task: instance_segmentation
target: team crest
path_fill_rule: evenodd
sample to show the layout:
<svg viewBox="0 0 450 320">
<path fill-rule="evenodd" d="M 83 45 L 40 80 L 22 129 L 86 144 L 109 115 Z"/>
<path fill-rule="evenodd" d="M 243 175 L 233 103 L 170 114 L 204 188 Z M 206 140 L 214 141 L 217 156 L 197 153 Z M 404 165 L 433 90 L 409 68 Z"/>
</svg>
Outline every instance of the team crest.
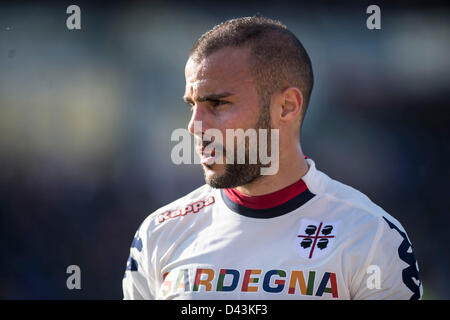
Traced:
<svg viewBox="0 0 450 320">
<path fill-rule="evenodd" d="M 296 237 L 296 249 L 302 258 L 309 260 L 318 258 L 330 252 L 336 240 L 338 222 L 315 221 L 307 219 L 303 219 L 298 233 Z"/>
</svg>

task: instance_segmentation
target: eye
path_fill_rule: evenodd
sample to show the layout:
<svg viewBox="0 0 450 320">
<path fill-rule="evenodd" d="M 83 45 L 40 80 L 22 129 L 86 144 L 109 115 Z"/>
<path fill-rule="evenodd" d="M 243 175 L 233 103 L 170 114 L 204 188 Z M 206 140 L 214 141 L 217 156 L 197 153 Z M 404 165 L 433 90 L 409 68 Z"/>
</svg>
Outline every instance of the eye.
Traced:
<svg viewBox="0 0 450 320">
<path fill-rule="evenodd" d="M 221 105 L 227 104 L 228 102 L 229 101 L 221 100 L 210 100 L 210 102 L 211 106 L 216 107 L 220 106 Z"/>
</svg>

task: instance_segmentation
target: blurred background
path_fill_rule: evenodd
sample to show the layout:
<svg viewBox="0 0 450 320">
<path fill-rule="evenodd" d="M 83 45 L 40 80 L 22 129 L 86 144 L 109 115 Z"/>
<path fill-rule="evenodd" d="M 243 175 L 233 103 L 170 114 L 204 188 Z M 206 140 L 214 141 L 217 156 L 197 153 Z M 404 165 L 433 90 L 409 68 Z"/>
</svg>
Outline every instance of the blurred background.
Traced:
<svg viewBox="0 0 450 320">
<path fill-rule="evenodd" d="M 171 161 L 171 134 L 174 129 L 187 127 L 190 113 L 181 98 L 184 92 L 184 67 L 189 50 L 199 36 L 220 22 L 231 18 L 258 14 L 283 21 L 298 37 L 309 52 L 314 69 L 315 85 L 302 133 L 303 149 L 321 171 L 363 192 L 403 224 L 415 248 L 424 287 L 425 299 L 450 299 L 450 252 L 448 248 L 450 159 L 449 100 L 450 76 L 450 9 L 441 3 L 428 1 L 426 7 L 410 1 L 398 4 L 361 2 L 262 2 L 160 1 L 132 1 L 98 2 L 69 1 L 47 2 L 11 1 L 0 6 L 0 299 L 122 299 L 121 283 L 133 236 L 143 219 L 156 209 L 186 194 L 204 183 L 200 165 L 174 165 Z M 68 30 L 66 8 L 75 3 L 81 8 L 81 30 Z M 381 30 L 367 30 L 368 4 L 378 4 L 381 9 Z M 68 290 L 66 268 L 73 264 L 81 267 L 81 290 Z"/>
</svg>

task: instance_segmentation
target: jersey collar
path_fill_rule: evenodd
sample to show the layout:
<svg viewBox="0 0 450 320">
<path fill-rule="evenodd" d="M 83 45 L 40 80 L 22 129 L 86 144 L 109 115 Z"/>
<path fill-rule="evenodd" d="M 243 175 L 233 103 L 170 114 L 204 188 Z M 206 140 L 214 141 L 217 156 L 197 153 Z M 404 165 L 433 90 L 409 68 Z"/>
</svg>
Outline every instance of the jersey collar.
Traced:
<svg viewBox="0 0 450 320">
<path fill-rule="evenodd" d="M 272 218 L 280 216 L 292 211 L 300 207 L 315 196 L 310 192 L 305 183 L 301 178 L 299 181 L 278 191 L 269 194 L 258 196 L 251 196 L 245 195 L 234 189 L 221 189 L 221 195 L 224 202 L 228 208 L 235 212 L 244 216 L 255 218 Z"/>
</svg>

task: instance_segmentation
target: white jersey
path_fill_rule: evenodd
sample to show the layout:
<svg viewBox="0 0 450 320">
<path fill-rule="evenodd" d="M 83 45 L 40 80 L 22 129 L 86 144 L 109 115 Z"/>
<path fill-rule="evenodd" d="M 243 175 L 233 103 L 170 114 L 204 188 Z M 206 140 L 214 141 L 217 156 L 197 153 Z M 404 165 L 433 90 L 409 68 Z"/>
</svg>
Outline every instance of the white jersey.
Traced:
<svg viewBox="0 0 450 320">
<path fill-rule="evenodd" d="M 124 299 L 227 299 L 421 299 L 422 288 L 417 264 L 411 244 L 401 224 L 359 191 L 334 180 L 317 170 L 313 161 L 308 158 L 309 170 L 302 179 L 307 189 L 289 201 L 270 209 L 251 209 L 234 202 L 228 198 L 222 189 L 215 189 L 205 185 L 149 215 L 140 226 L 133 241 L 123 281 Z"/>
</svg>

